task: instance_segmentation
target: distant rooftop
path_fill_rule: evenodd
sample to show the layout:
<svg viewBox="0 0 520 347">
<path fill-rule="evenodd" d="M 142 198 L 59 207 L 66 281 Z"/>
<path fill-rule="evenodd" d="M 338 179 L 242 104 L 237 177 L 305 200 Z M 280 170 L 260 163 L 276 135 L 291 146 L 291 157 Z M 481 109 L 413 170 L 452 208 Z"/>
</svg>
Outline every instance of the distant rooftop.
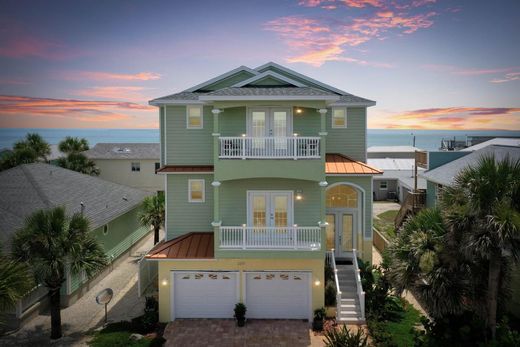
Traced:
<svg viewBox="0 0 520 347">
<path fill-rule="evenodd" d="M 69 215 L 81 211 L 81 203 L 84 203 L 84 215 L 89 219 L 91 228 L 97 228 L 138 206 L 145 197 L 151 194 L 137 189 L 121 185 L 52 165 L 40 163 L 22 165 L 0 172 L 0 234 L 0 242 L 9 247 L 11 235 L 22 226 L 25 219 L 36 210 L 64 206 Z"/>
<path fill-rule="evenodd" d="M 387 170 L 408 171 L 412 171 L 415 164 L 415 160 L 411 158 L 368 158 L 366 163 L 371 166 L 376 167 L 385 171 Z M 418 168 L 422 170 L 424 169 Z"/>
<path fill-rule="evenodd" d="M 421 151 L 419 148 L 411 146 L 372 146 L 367 148 L 367 152 L 372 153 L 384 153 L 388 152 L 399 153 L 406 153 L 410 152 Z"/>
<path fill-rule="evenodd" d="M 87 151 L 83 152 L 88 158 L 95 159 L 148 159 L 159 160 L 160 156 L 160 143 L 97 143 L 94 147 Z"/>
<path fill-rule="evenodd" d="M 495 145 L 491 145 L 475 151 L 461 158 L 454 160 L 436 168 L 422 173 L 421 176 L 432 182 L 443 185 L 451 185 L 456 175 L 464 169 L 464 168 L 476 165 L 482 157 L 493 155 L 496 161 L 503 160 L 506 156 L 513 160 L 517 160 L 520 159 L 520 147 L 503 146 Z"/>
<path fill-rule="evenodd" d="M 516 146 L 516 147 L 520 146 L 520 138 L 494 138 L 476 145 L 465 148 L 460 151 L 473 151 L 481 149 L 491 145 L 512 146 Z"/>
</svg>

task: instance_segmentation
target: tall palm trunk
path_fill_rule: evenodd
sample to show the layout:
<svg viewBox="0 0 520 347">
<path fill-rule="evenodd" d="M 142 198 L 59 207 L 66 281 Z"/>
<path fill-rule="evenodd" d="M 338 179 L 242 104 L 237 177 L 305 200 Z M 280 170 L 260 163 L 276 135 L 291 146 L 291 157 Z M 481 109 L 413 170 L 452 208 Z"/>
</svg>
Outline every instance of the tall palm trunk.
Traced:
<svg viewBox="0 0 520 347">
<path fill-rule="evenodd" d="M 154 225 L 154 245 L 158 243 L 159 242 L 160 226 L 155 227 Z"/>
<path fill-rule="evenodd" d="M 62 337 L 61 316 L 60 287 L 56 288 L 49 289 L 50 302 L 51 324 L 51 339 L 57 339 Z"/>
<path fill-rule="evenodd" d="M 489 262 L 488 284 L 487 299 L 487 324 L 493 340 L 495 339 L 496 331 L 497 302 L 498 289 L 499 285 L 499 280 L 501 269 L 501 263 L 499 257 L 492 257 Z"/>
</svg>

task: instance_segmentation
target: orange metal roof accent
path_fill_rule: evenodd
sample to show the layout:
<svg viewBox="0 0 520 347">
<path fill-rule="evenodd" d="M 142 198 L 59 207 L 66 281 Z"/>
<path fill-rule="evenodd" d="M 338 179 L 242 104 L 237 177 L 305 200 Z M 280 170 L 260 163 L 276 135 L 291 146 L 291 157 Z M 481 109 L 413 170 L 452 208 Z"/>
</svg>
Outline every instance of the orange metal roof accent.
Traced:
<svg viewBox="0 0 520 347">
<path fill-rule="evenodd" d="M 364 174 L 369 175 L 382 174 L 383 171 L 372 167 L 362 162 L 354 160 L 346 156 L 339 154 L 329 153 L 331 154 L 326 154 L 326 163 L 325 168 L 326 174 Z"/>
<path fill-rule="evenodd" d="M 192 166 L 186 165 L 166 165 L 168 166 L 164 166 L 157 170 L 158 173 L 180 172 L 213 172 L 214 168 L 213 165 L 196 165 Z"/>
<path fill-rule="evenodd" d="M 191 232 L 168 241 L 159 243 L 144 257 L 148 259 L 210 259 L 214 258 L 214 241 L 213 232 Z"/>
</svg>

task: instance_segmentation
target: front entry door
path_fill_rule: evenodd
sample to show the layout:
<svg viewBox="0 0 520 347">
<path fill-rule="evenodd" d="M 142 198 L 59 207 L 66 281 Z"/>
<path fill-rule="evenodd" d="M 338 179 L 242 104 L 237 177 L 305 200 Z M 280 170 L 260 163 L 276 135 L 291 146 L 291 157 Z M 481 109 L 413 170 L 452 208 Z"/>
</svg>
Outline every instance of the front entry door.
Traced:
<svg viewBox="0 0 520 347">
<path fill-rule="evenodd" d="M 355 248 L 356 242 L 356 236 L 357 226 L 356 214 L 353 212 L 338 211 L 329 213 L 326 216 L 326 220 L 328 224 L 326 231 L 326 238 L 327 250 L 334 248 L 335 250 L 335 257 L 340 258 L 352 258 L 352 249 Z"/>
</svg>

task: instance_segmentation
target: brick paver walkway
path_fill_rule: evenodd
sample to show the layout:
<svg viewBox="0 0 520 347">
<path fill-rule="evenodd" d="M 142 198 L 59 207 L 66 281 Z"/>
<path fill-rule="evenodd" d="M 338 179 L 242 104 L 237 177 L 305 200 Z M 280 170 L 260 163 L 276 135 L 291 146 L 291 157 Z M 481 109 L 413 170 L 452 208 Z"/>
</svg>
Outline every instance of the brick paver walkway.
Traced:
<svg viewBox="0 0 520 347">
<path fill-rule="evenodd" d="M 168 324 L 164 333 L 164 338 L 167 339 L 165 346 L 172 347 L 185 346 L 196 347 L 200 346 L 209 347 L 231 347 L 238 346 L 257 347 L 271 346 L 302 347 L 306 346 L 319 347 L 324 346 L 323 342 L 323 336 L 314 336 L 307 321 L 295 320 L 249 320 L 245 327 L 237 327 L 235 321 L 231 319 L 180 319 Z"/>
</svg>

